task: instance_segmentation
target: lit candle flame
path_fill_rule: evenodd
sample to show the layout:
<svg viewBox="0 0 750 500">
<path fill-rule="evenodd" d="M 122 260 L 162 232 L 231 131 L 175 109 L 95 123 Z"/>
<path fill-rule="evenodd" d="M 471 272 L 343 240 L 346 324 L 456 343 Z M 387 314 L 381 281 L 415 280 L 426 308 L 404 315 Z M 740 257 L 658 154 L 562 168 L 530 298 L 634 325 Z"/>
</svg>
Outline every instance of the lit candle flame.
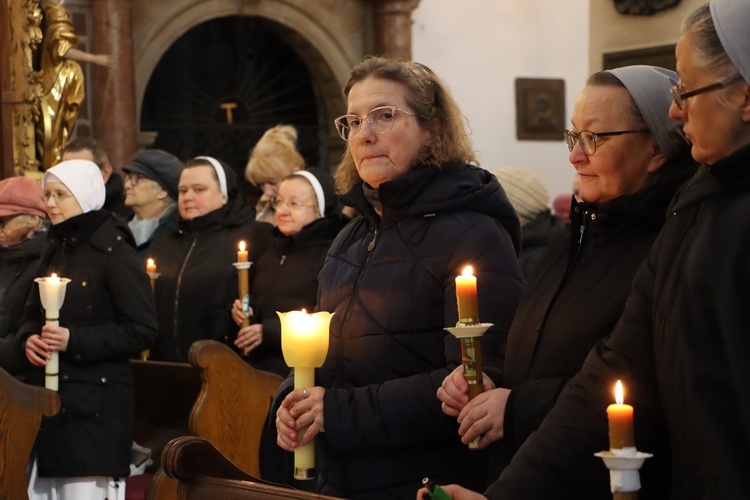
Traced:
<svg viewBox="0 0 750 500">
<path fill-rule="evenodd" d="M 244 241 L 240 241 L 239 246 L 239 250 L 241 251 L 245 251 L 246 247 L 246 245 Z"/>
<path fill-rule="evenodd" d="M 152 267 L 150 266 L 155 266 L 154 260 L 150 258 L 148 259 L 147 260 L 147 266 Z"/>
<path fill-rule="evenodd" d="M 624 391 L 623 386 L 620 380 L 618 380 L 615 387 L 615 399 L 617 404 L 623 404 L 624 402 Z"/>
<path fill-rule="evenodd" d="M 462 274 L 464 276 L 472 276 L 473 274 L 473 270 L 472 266 L 469 265 L 464 268 Z"/>
<path fill-rule="evenodd" d="M 57 275 L 56 273 L 52 273 L 50 277 L 46 280 L 49 283 L 54 284 L 58 284 L 60 283 L 60 279 Z"/>
</svg>

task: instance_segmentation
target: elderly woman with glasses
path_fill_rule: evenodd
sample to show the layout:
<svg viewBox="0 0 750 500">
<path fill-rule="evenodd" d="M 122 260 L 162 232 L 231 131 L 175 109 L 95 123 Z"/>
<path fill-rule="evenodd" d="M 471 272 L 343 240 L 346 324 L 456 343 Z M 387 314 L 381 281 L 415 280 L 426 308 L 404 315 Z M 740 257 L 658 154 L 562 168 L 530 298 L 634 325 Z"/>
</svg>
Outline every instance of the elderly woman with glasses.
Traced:
<svg viewBox="0 0 750 500">
<path fill-rule="evenodd" d="M 62 406 L 57 416 L 44 419 L 35 446 L 36 457 L 29 487 L 29 499 L 125 499 L 125 484 L 121 478 L 129 476 L 134 419 L 132 376 L 129 360 L 135 354 L 150 347 L 156 338 L 156 315 L 148 278 L 135 250 L 135 243 L 124 221 L 102 209 L 105 199 L 105 186 L 97 164 L 86 160 L 70 160 L 61 163 L 45 172 L 42 182 L 46 210 L 52 225 L 48 232 L 48 245 L 43 251 L 37 276 L 49 276 L 53 273 L 71 280 L 66 286 L 64 303 L 59 312 L 59 326 L 46 325 L 37 283 L 33 284 L 17 336 L 29 362 L 36 368 L 29 378 L 30 383 L 43 384 L 45 366 L 54 351 L 59 351 L 59 394 Z"/>
<path fill-rule="evenodd" d="M 447 414 L 458 417 L 462 439 L 467 443 L 477 438 L 481 447 L 494 443 L 491 473 L 496 478 L 529 435 L 537 429 L 572 376 L 579 371 L 590 348 L 610 332 L 621 315 L 636 272 L 654 241 L 664 221 L 667 206 L 679 185 L 695 172 L 695 166 L 690 158 L 690 146 L 681 131 L 681 123 L 669 120 L 670 88 L 678 79 L 674 72 L 652 66 L 631 66 L 593 74 L 577 99 L 571 120 L 573 131 L 564 131 L 571 163 L 581 179 L 580 202 L 572 198 L 570 234 L 550 244 L 538 264 L 526 287 L 509 333 L 503 378 L 495 381 L 498 388 L 468 401 L 466 381 L 458 370 L 447 378 L 438 393 Z"/>
<path fill-rule="evenodd" d="M 605 408 L 612 402 L 614 381 L 621 378 L 626 388 L 627 402 L 635 408 L 635 447 L 654 454 L 642 468 L 640 498 L 669 499 L 746 498 L 750 485 L 748 474 L 748 369 L 748 259 L 750 240 L 745 221 L 750 209 L 750 41 L 750 4 L 745 0 L 713 0 L 687 17 L 675 51 L 680 79 L 670 111 L 672 117 L 683 121 L 693 158 L 704 163 L 671 201 L 665 224 L 637 274 L 624 311 L 610 335 L 594 347 L 580 372 L 572 379 L 537 432 L 530 436 L 501 477 L 485 492 L 490 499 L 545 498 L 612 498 L 605 471 L 593 453 L 609 448 Z M 451 488 L 458 498 L 477 498 Z M 587 308 L 585 304 L 578 311 L 585 322 Z"/>
<path fill-rule="evenodd" d="M 346 193 L 341 200 L 361 213 L 345 227 L 333 243 L 319 277 L 318 309 L 333 312 L 327 360 L 317 372 L 315 387 L 289 393 L 290 380 L 283 384 L 277 398 L 283 400 L 275 416 L 279 445 L 289 451 L 316 438 L 319 461 L 318 489 L 330 495 L 358 498 L 405 498 L 413 495 L 425 474 L 441 482 L 462 480 L 476 488 L 485 484 L 485 454 L 469 451 L 456 434 L 457 424 L 442 414 L 434 389 L 462 360 L 459 342 L 443 329 L 457 324 L 455 277 L 469 264 L 477 273 L 480 321 L 495 324 L 482 338 L 486 362 L 496 362 L 501 355 L 507 329 L 524 284 L 515 254 L 520 240 L 518 219 L 496 178 L 478 166 L 459 110 L 446 85 L 423 64 L 368 57 L 353 69 L 344 90 L 348 113 L 334 121 L 348 148 L 336 174 L 338 187 Z M 296 430 L 308 428 L 298 439 Z"/>
</svg>

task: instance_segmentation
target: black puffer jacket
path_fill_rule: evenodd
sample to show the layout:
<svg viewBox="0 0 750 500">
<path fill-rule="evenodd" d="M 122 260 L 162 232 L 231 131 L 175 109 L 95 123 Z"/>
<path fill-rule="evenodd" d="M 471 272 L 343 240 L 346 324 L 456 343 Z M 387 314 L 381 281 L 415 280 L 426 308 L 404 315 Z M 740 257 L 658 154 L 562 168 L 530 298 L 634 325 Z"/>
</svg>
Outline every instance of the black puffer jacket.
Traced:
<svg viewBox="0 0 750 500">
<path fill-rule="evenodd" d="M 667 207 L 678 187 L 695 172 L 695 164 L 665 165 L 664 177 L 657 184 L 632 195 L 623 196 L 599 205 L 580 204 L 573 200 L 570 233 L 551 244 L 528 283 L 511 326 L 506 349 L 505 381 L 497 381 L 512 391 L 506 406 L 503 427 L 505 437 L 494 446 L 494 459 L 490 471 L 496 478 L 518 448 L 539 425 L 552 407 L 568 380 L 580 370 L 586 356 L 594 344 L 611 332 L 622 313 L 636 273 L 665 222 Z"/>
<path fill-rule="evenodd" d="M 328 358 L 317 374 L 317 384 L 326 388 L 324 399 L 325 433 L 319 436 L 319 485 L 324 493 L 353 498 L 412 498 L 424 475 L 440 483 L 458 482 L 477 487 L 485 482 L 486 454 L 470 451 L 460 442 L 455 419 L 444 415 L 435 394 L 442 381 L 461 361 L 460 343 L 443 329 L 457 323 L 455 278 L 467 264 L 473 265 L 478 283 L 480 320 L 495 324 L 482 338 L 483 352 L 487 363 L 502 355 L 506 333 L 524 284 L 515 254 L 520 243 L 519 222 L 498 181 L 489 173 L 472 165 L 455 164 L 440 169 L 428 168 L 416 169 L 381 185 L 378 190 L 383 212 L 382 220 L 366 200 L 361 185 L 355 186 L 342 200 L 362 213 L 336 237 L 320 276 L 319 309 L 333 312 Z"/>
<path fill-rule="evenodd" d="M 249 362 L 258 368 L 274 372 L 286 377 L 289 372 L 289 368 L 284 361 L 281 349 L 281 325 L 276 311 L 285 312 L 304 309 L 311 313 L 317 304 L 318 276 L 329 248 L 335 237 L 347 222 L 342 216 L 317 219 L 301 229 L 299 233 L 286 237 L 276 228 L 272 229 L 273 239 L 272 245 L 258 260 L 254 267 L 255 273 L 251 281 L 251 301 L 254 308 L 253 323 L 261 323 L 263 327 L 263 342 L 260 347 L 251 352 L 248 358 Z"/>
<path fill-rule="evenodd" d="M 641 469 L 641 499 L 687 499 L 724 498 L 717 488 L 716 465 L 706 452 L 707 440 L 688 391 L 681 345 L 687 312 L 676 305 L 679 295 L 694 292 L 685 290 L 686 257 L 711 220 L 708 216 L 716 202 L 741 192 L 750 193 L 750 146 L 717 163 L 710 169 L 704 166 L 679 191 L 669 209 L 667 220 L 653 247 L 637 274 L 623 314 L 611 335 L 596 345 L 587 357 L 582 370 L 573 378 L 538 431 L 530 436 L 501 477 L 487 492 L 489 499 L 610 498 L 607 472 L 593 453 L 608 448 L 606 406 L 612 402 L 614 382 L 620 378 L 625 386 L 626 400 L 635 408 L 635 438 L 637 449 L 655 454 Z"/>
<path fill-rule="evenodd" d="M 547 245 L 556 240 L 566 231 L 563 221 L 558 217 L 552 215 L 549 208 L 528 222 L 523 225 L 521 230 L 522 236 L 522 246 L 519 261 L 523 275 L 527 280 L 532 276 L 535 269 L 546 249 Z"/>
<path fill-rule="evenodd" d="M 54 272 L 71 280 L 67 285 L 58 324 L 71 330 L 67 350 L 59 354 L 59 393 L 63 407 L 56 416 L 44 419 L 36 444 L 40 477 L 110 476 L 121 477 L 128 475 L 133 435 L 133 397 L 132 376 L 129 359 L 142 350 L 151 347 L 156 337 L 156 319 L 153 296 L 142 262 L 137 258 L 131 233 L 122 220 L 102 210 L 79 215 L 53 226 L 48 235 L 49 245 L 42 257 L 38 275 L 47 276 Z M 44 313 L 40 302 L 38 285 L 34 282 L 18 334 L 20 346 L 31 335 L 39 333 L 44 322 Z M 43 368 L 34 368 L 30 378 L 43 386 Z"/>
<path fill-rule="evenodd" d="M 39 260 L 42 250 L 46 245 L 46 238 L 44 233 L 38 233 L 32 238 L 11 247 L 0 249 L 0 366 L 15 376 L 21 376 L 31 367 L 24 355 L 18 348 L 16 344 L 16 334 L 22 318 L 25 304 L 34 280 L 38 275 Z"/>
<path fill-rule="evenodd" d="M 228 204 L 205 215 L 187 221 L 178 216 L 174 225 L 158 234 L 150 245 L 149 254 L 154 260 L 160 275 L 156 282 L 155 292 L 159 325 L 159 335 L 156 346 L 152 350 L 152 359 L 186 363 L 190 347 L 194 341 L 201 339 L 213 339 L 232 345 L 231 341 L 236 337 L 237 327 L 232 320 L 230 313 L 232 303 L 238 296 L 238 284 L 237 271 L 232 264 L 237 261 L 238 242 L 244 241 L 248 244 L 251 260 L 262 254 L 268 246 L 271 225 L 255 221 L 254 211 L 239 198 L 234 198 Z"/>
</svg>

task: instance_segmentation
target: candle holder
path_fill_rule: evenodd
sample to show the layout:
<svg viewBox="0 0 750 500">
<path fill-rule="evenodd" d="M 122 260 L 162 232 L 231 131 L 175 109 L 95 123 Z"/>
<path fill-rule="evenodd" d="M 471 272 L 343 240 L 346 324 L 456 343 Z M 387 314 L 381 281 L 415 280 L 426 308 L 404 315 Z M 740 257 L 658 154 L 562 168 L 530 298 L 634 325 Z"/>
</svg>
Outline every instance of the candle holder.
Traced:
<svg viewBox="0 0 750 500">
<path fill-rule="evenodd" d="M 481 352 L 481 344 L 480 340 L 482 336 L 493 324 L 489 323 L 466 324 L 459 321 L 455 327 L 446 327 L 445 329 L 461 341 L 463 375 L 469 386 L 468 394 L 471 399 L 484 392 L 483 387 L 482 359 Z M 469 443 L 469 449 L 479 449 L 478 437 Z"/>
<path fill-rule="evenodd" d="M 250 325 L 249 312 L 250 307 L 249 284 L 249 270 L 253 262 L 243 261 L 239 261 L 232 264 L 238 270 L 238 284 L 239 298 L 243 312 L 245 317 L 241 323 L 240 328 L 244 328 Z M 246 357 L 250 351 L 247 349 L 243 349 L 243 353 Z"/>
<path fill-rule="evenodd" d="M 53 274 L 49 277 L 39 277 L 34 280 L 39 286 L 40 297 L 42 305 L 45 310 L 45 324 L 49 326 L 59 326 L 59 312 L 63 304 L 65 296 L 66 286 L 71 280 L 67 278 L 60 278 Z M 45 366 L 45 387 L 50 390 L 59 391 L 59 351 L 51 351 L 51 358 L 47 362 Z"/>
<path fill-rule="evenodd" d="M 654 456 L 649 453 L 639 452 L 634 446 L 620 449 L 612 449 L 594 454 L 603 459 L 605 466 L 610 470 L 610 486 L 613 496 L 613 500 L 637 500 L 639 491 L 641 487 L 639 471 L 646 459 Z"/>
<path fill-rule="evenodd" d="M 277 311 L 281 324 L 281 337 L 282 351 L 286 364 L 294 369 L 294 389 L 303 389 L 312 388 L 315 384 L 314 370 L 322 365 L 325 360 L 328 351 L 330 322 L 333 314 L 326 312 L 319 312 L 309 315 L 304 310 L 282 313 Z M 315 479 L 314 440 L 307 444 L 296 448 L 294 462 L 294 478 L 300 480 Z M 298 430 L 298 436 L 300 440 L 308 428 Z"/>
</svg>

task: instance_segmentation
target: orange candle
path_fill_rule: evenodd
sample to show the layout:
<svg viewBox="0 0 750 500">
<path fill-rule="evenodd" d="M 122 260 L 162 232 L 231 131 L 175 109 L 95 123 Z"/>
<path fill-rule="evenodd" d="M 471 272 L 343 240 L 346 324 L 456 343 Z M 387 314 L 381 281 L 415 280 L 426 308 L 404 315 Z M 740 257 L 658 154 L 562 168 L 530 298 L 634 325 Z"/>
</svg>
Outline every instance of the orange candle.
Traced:
<svg viewBox="0 0 750 500">
<path fill-rule="evenodd" d="M 610 449 L 619 449 L 631 447 L 635 447 L 633 423 L 633 408 L 631 405 L 623 404 L 624 399 L 622 382 L 618 380 L 615 387 L 615 396 L 616 404 L 612 404 L 607 407 L 607 411 L 609 423 L 609 427 Z"/>
<path fill-rule="evenodd" d="M 146 269 L 148 273 L 155 273 L 157 269 L 156 265 L 153 259 L 149 258 L 147 261 Z"/>
<path fill-rule="evenodd" d="M 458 317 L 459 323 L 470 325 L 478 324 L 477 282 L 471 266 L 466 266 L 461 274 L 455 278 L 458 310 Z"/>
<path fill-rule="evenodd" d="M 239 249 L 237 254 L 238 256 L 238 262 L 248 262 L 248 252 L 246 249 L 246 245 L 244 241 L 240 241 L 239 245 Z"/>
</svg>

